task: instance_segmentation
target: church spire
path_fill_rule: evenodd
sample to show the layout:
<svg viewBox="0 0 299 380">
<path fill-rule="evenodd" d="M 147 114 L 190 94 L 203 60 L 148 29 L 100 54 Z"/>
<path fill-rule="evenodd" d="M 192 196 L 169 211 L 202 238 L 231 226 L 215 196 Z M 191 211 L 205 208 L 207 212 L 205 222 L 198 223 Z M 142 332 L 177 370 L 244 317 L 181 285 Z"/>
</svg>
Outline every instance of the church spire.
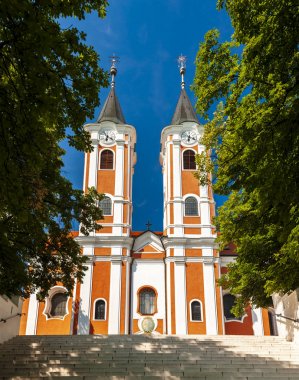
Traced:
<svg viewBox="0 0 299 380">
<path fill-rule="evenodd" d="M 115 78 L 117 73 L 117 69 L 116 65 L 119 61 L 119 57 L 114 55 L 110 57 L 111 61 L 110 76 L 111 74 L 111 89 L 107 98 L 100 114 L 97 120 L 97 124 L 104 121 L 111 121 L 117 124 L 126 124 L 125 119 L 121 109 L 121 107 L 115 92 Z"/>
<path fill-rule="evenodd" d="M 186 71 L 186 57 L 181 54 L 178 58 L 178 61 L 181 78 L 181 91 L 180 95 L 174 114 L 172 118 L 171 124 L 174 125 L 182 124 L 184 122 L 189 121 L 199 123 L 198 119 L 195 112 L 190 100 L 185 90 L 184 75 Z"/>
</svg>

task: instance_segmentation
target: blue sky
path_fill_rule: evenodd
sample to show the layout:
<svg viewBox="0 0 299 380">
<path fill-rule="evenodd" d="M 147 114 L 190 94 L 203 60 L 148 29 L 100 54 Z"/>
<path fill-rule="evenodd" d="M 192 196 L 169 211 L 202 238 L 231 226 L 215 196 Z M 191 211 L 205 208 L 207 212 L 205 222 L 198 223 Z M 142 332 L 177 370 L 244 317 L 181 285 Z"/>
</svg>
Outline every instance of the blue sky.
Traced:
<svg viewBox="0 0 299 380">
<path fill-rule="evenodd" d="M 222 40 L 228 40 L 233 32 L 228 15 L 223 11 L 216 11 L 216 0 L 110 0 L 106 18 L 100 20 L 96 14 L 88 15 L 85 21 L 69 20 L 62 21 L 63 26 L 75 26 L 87 33 L 87 43 L 93 46 L 100 56 L 100 65 L 108 70 L 110 66 L 109 57 L 114 53 L 120 57 L 116 82 L 116 91 L 127 123 L 133 125 L 137 132 L 137 162 L 133 179 L 133 230 L 144 230 L 146 221 L 150 220 L 152 224 L 151 230 L 161 231 L 163 222 L 162 209 L 163 202 L 162 191 L 162 174 L 159 162 L 160 136 L 162 129 L 170 123 L 180 92 L 180 78 L 176 59 L 181 53 L 187 56 L 186 89 L 193 104 L 195 100 L 189 87 L 192 83 L 195 71 L 194 62 L 199 45 L 208 29 L 216 28 L 220 30 Z M 64 175 L 70 179 L 76 188 L 82 188 L 84 155 L 62 144 L 66 150 Z M 100 93 L 101 106 L 95 111 L 95 121 L 110 89 L 102 89 Z M 216 197 L 216 205 L 221 204 L 221 198 Z"/>
</svg>

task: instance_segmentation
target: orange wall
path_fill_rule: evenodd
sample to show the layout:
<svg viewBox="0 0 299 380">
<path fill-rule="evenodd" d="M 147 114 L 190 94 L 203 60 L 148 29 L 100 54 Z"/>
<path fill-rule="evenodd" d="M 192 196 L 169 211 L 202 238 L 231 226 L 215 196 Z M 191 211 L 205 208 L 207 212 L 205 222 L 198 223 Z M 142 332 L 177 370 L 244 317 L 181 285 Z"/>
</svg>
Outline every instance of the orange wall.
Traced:
<svg viewBox="0 0 299 380">
<path fill-rule="evenodd" d="M 92 287 L 91 299 L 90 326 L 90 334 L 107 334 L 108 332 L 109 305 L 110 283 L 110 262 L 95 262 L 93 270 Z M 99 298 L 102 298 L 106 300 L 106 308 L 107 306 L 106 315 L 106 321 L 98 321 L 93 319 L 94 307 L 94 301 Z"/>
<path fill-rule="evenodd" d="M 69 296 L 67 306 L 68 313 L 63 319 L 53 318 L 47 320 L 45 315 L 43 313 L 45 306 L 45 302 L 39 302 L 38 311 L 38 319 L 37 324 L 36 335 L 68 335 L 70 334 L 72 306 L 72 297 Z"/>
<path fill-rule="evenodd" d="M 253 335 L 252 320 L 251 307 L 247 307 L 249 308 L 246 308 L 246 312 L 247 316 L 244 318 L 242 323 L 233 321 L 229 322 L 225 322 L 225 334 L 228 335 Z"/>
<path fill-rule="evenodd" d="M 181 175 L 182 173 L 182 195 L 189 194 L 189 193 L 199 195 L 199 184 L 198 180 L 194 177 L 194 172 L 196 171 L 182 170 Z"/>
<path fill-rule="evenodd" d="M 202 249 L 194 249 L 186 248 L 185 251 L 185 256 L 190 257 L 198 257 L 202 256 Z"/>
<path fill-rule="evenodd" d="M 109 247 L 98 247 L 94 248 L 94 255 L 99 256 L 110 256 L 111 254 L 111 248 Z"/>
<path fill-rule="evenodd" d="M 204 289 L 203 278 L 203 267 L 202 263 L 186 263 L 186 279 L 187 301 L 187 307 L 188 329 L 188 334 L 206 334 L 205 309 Z M 203 310 L 202 309 L 203 322 L 192 322 L 190 312 L 190 301 L 193 299 L 197 299 L 201 301 Z"/>
</svg>

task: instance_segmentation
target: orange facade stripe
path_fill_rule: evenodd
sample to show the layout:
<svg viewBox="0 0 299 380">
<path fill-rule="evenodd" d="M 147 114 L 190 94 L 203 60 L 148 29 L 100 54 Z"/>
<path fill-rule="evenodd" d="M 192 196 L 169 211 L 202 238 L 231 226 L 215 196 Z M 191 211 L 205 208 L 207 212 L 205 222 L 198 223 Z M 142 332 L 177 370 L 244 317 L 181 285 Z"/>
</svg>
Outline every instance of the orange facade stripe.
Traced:
<svg viewBox="0 0 299 380">
<path fill-rule="evenodd" d="M 77 335 L 78 327 L 79 308 L 80 302 L 80 293 L 81 283 L 79 282 L 78 281 L 76 286 L 75 301 L 74 309 L 73 326 L 73 335 Z"/>
<path fill-rule="evenodd" d="M 214 269 L 216 285 L 216 299 L 217 309 L 218 327 L 218 334 L 221 335 L 223 334 L 223 317 L 222 304 L 220 288 L 217 284 L 217 280 L 219 279 L 219 264 L 214 264 Z"/>
<path fill-rule="evenodd" d="M 263 308 L 262 311 L 262 318 L 263 322 L 264 334 L 266 336 L 270 336 L 271 334 L 270 330 L 270 326 L 268 310 Z"/>
<path fill-rule="evenodd" d="M 175 287 L 174 268 L 174 264 L 172 261 L 170 264 L 170 287 L 171 305 L 171 333 L 174 334 L 176 333 L 176 327 L 175 308 Z M 169 315 L 168 318 L 170 317 Z"/>
<path fill-rule="evenodd" d="M 24 300 L 22 306 L 22 314 L 20 320 L 19 335 L 26 335 L 26 329 L 28 314 L 29 302 L 29 298 L 25 299 Z"/>
<path fill-rule="evenodd" d="M 126 262 L 122 262 L 122 266 L 121 285 L 121 303 L 120 322 L 120 332 L 121 334 L 125 334 L 125 328 L 126 310 L 126 302 L 127 298 L 126 279 L 127 281 L 126 274 L 126 269 L 128 264 Z"/>
</svg>

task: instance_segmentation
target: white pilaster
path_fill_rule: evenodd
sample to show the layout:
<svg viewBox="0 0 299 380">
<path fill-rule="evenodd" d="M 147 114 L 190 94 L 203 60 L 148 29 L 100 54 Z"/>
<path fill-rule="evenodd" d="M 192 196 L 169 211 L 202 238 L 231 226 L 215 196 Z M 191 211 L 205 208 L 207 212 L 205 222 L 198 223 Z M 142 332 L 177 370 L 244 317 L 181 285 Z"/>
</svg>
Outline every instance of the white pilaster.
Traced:
<svg viewBox="0 0 299 380">
<path fill-rule="evenodd" d="M 212 261 L 210 262 L 204 262 L 203 267 L 204 286 L 205 304 L 205 309 L 206 331 L 207 335 L 218 335 L 218 330 L 217 311 L 215 282 L 214 265 Z"/>
<path fill-rule="evenodd" d="M 30 296 L 29 303 L 28 314 L 26 328 L 26 335 L 36 335 L 37 319 L 38 315 L 38 311 L 39 303 L 36 297 L 36 294 L 31 294 Z"/>
<path fill-rule="evenodd" d="M 166 263 L 166 296 L 167 318 L 166 324 L 167 328 L 167 334 L 171 334 L 171 327 L 172 329 L 171 322 L 171 291 L 174 291 L 174 289 L 171 290 L 171 286 L 170 269 L 170 263 L 168 260 Z"/>
<path fill-rule="evenodd" d="M 264 334 L 263 322 L 262 313 L 262 309 L 260 308 L 256 308 L 252 307 L 252 315 L 253 327 L 254 335 L 257 336 L 263 336 Z"/>
<path fill-rule="evenodd" d="M 206 186 L 200 186 L 200 199 L 201 197 L 200 204 L 200 211 L 202 228 L 201 229 L 201 234 L 204 236 L 209 236 L 212 234 L 211 225 L 210 204 L 208 197 L 208 187 Z"/>
<path fill-rule="evenodd" d="M 180 139 L 174 139 L 173 142 L 173 197 L 174 205 L 173 203 L 174 211 L 174 225 L 180 225 L 180 227 L 174 227 L 174 236 L 183 236 L 184 231 L 182 226 L 183 222 L 183 211 L 182 190 L 181 167 L 181 152 L 180 143 L 181 143 Z"/>
<path fill-rule="evenodd" d="M 90 154 L 89 168 L 88 187 L 97 187 L 97 181 L 98 161 L 98 145 L 97 134 L 96 132 L 92 132 L 92 136 L 91 137 L 93 150 Z"/>
<path fill-rule="evenodd" d="M 119 138 L 116 142 L 116 152 L 115 175 L 115 193 L 114 210 L 114 214 L 113 223 L 118 225 L 113 227 L 113 236 L 121 236 L 123 233 L 121 224 L 123 223 L 123 206 L 124 184 L 124 147 L 125 141 Z"/>
<path fill-rule="evenodd" d="M 126 264 L 126 295 L 125 314 L 125 329 L 124 333 L 127 334 L 129 334 L 129 322 L 130 324 L 129 317 L 129 309 L 130 291 L 130 276 L 131 258 L 128 258 Z M 126 253 L 129 254 L 129 252 Z"/>
<path fill-rule="evenodd" d="M 90 330 L 90 311 L 92 282 L 93 268 L 93 263 L 91 262 L 86 263 L 87 269 L 81 284 L 80 291 L 80 303 L 78 321 L 78 335 L 88 335 Z"/>
<path fill-rule="evenodd" d="M 110 288 L 109 311 L 108 334 L 120 334 L 120 315 L 121 293 L 121 275 L 122 263 L 121 259 L 117 259 L 112 261 L 111 260 L 110 281 Z"/>
<path fill-rule="evenodd" d="M 176 334 L 184 335 L 188 333 L 187 328 L 187 318 L 186 311 L 187 313 L 186 304 L 186 270 L 184 261 L 176 261 L 175 264 L 175 305 L 176 327 Z"/>
</svg>

